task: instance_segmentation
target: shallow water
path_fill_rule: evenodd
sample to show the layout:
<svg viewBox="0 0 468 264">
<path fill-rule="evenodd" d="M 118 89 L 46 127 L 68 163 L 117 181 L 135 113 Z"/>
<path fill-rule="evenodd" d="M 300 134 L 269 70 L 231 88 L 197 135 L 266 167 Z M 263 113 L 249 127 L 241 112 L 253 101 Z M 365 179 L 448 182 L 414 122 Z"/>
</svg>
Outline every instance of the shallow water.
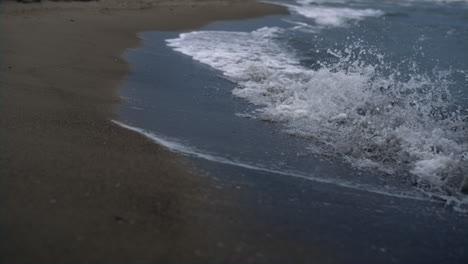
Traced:
<svg viewBox="0 0 468 264">
<path fill-rule="evenodd" d="M 123 112 L 132 125 L 146 130 L 177 147 L 178 151 L 214 161 L 292 176 L 316 180 L 387 195 L 411 197 L 416 199 L 437 198 L 446 201 L 458 211 L 466 210 L 467 197 L 461 191 L 466 182 L 468 142 L 467 138 L 468 74 L 468 3 L 463 1 L 298 1 L 286 3 L 292 14 L 242 21 L 217 22 L 197 31 L 178 33 L 147 32 L 141 35 L 146 45 L 127 54 L 129 61 L 137 61 L 123 94 L 131 100 Z"/>
</svg>

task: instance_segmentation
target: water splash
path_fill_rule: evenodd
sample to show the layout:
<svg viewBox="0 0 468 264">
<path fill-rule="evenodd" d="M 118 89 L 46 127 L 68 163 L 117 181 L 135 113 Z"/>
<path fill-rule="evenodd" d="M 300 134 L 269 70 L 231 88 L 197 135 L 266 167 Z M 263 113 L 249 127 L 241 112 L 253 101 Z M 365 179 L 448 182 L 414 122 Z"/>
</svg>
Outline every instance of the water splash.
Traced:
<svg viewBox="0 0 468 264">
<path fill-rule="evenodd" d="M 467 110 L 456 105 L 448 88 L 450 83 L 450 72 L 442 72 L 434 69 L 430 72 L 421 71 L 411 58 L 396 65 L 386 61 L 384 55 L 358 41 L 341 50 L 317 51 L 327 54 L 330 59 L 316 62 L 317 71 L 301 65 L 300 60 L 278 40 L 284 30 L 277 28 L 263 28 L 253 32 L 202 31 L 182 34 L 176 39 L 168 40 L 168 45 L 180 52 L 223 72 L 223 76 L 239 84 L 232 94 L 259 106 L 253 113 L 258 119 L 283 123 L 286 132 L 296 136 L 307 137 L 313 142 L 307 148 L 314 153 L 339 157 L 362 169 L 373 168 L 402 178 L 433 196 L 448 201 L 460 210 L 465 210 L 468 201 L 462 193 L 466 191 L 468 170 Z"/>
</svg>

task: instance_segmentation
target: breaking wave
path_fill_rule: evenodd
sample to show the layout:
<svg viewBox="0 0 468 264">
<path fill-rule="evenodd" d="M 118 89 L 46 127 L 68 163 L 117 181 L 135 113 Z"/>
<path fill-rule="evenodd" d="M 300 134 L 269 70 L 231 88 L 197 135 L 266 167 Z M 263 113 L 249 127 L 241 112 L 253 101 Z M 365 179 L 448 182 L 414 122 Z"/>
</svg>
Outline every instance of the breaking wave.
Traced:
<svg viewBox="0 0 468 264">
<path fill-rule="evenodd" d="M 350 45 L 343 51 L 329 49 L 324 52 L 334 59 L 316 62 L 317 70 L 303 66 L 298 58 L 278 40 L 284 30 L 275 27 L 261 29 L 251 32 L 203 31 L 180 34 L 179 38 L 167 40 L 168 45 L 177 51 L 222 72 L 226 78 L 239 85 L 231 93 L 258 106 L 254 114 L 258 119 L 283 123 L 286 132 L 296 136 L 309 138 L 311 143 L 306 148 L 319 155 L 339 156 L 354 166 L 364 169 L 377 169 L 385 173 L 408 178 L 416 186 L 435 196 L 453 202 L 460 211 L 468 201 L 462 193 L 468 188 L 468 155 L 467 110 L 455 104 L 448 87 L 450 82 L 450 72 L 440 72 L 435 69 L 429 73 L 421 71 L 411 60 L 394 65 L 386 61 L 384 55 L 358 41 Z"/>
</svg>

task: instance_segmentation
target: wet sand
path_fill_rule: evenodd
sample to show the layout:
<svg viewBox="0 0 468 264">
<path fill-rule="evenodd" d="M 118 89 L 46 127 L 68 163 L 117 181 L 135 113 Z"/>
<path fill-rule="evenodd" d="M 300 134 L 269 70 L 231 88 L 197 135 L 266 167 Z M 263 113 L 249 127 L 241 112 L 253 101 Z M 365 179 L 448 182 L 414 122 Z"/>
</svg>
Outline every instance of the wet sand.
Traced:
<svg viewBox="0 0 468 264">
<path fill-rule="evenodd" d="M 121 102 L 117 94 L 118 88 L 130 68 L 120 57 L 127 48 L 138 46 L 137 32 L 148 30 L 175 30 L 199 27 L 211 21 L 222 19 L 237 19 L 286 12 L 283 8 L 251 1 L 208 1 L 165 1 L 161 4 L 154 1 L 105 0 L 98 2 L 23 4 L 4 1 L 0 4 L 1 14 L 0 57 L 1 117 L 0 122 L 1 144 L 0 211 L 0 263 L 122 263 L 225 262 L 229 260 L 256 261 L 263 257 L 251 246 L 226 247 L 220 239 L 231 241 L 257 240 L 252 233 L 251 238 L 239 237 L 248 233 L 245 226 L 233 212 L 230 202 L 242 193 L 234 187 L 229 190 L 218 191 L 215 183 L 197 175 L 188 161 L 165 150 L 137 134 L 119 127 L 108 121 L 116 117 L 115 109 Z M 276 259 L 288 259 L 289 252 L 280 250 L 281 245 L 273 243 L 266 247 L 276 254 Z M 248 230 L 255 230 L 254 224 L 249 224 Z"/>
<path fill-rule="evenodd" d="M 283 8 L 246 1 L 199 1 L 103 0 L 98 2 L 62 2 L 26 5 L 3 1 L 0 5 L 0 83 L 1 95 L 0 110 L 1 156 L 0 173 L 0 263 L 305 263 L 466 263 L 468 249 L 466 219 L 439 203 L 395 198 L 307 180 L 199 160 L 195 169 L 193 160 L 169 152 L 145 138 L 111 123 L 109 119 L 117 119 L 116 108 L 122 103 L 117 92 L 130 68 L 121 58 L 123 52 L 140 44 L 135 34 L 147 30 L 179 30 L 199 27 L 217 19 L 238 19 L 287 12 Z"/>
</svg>

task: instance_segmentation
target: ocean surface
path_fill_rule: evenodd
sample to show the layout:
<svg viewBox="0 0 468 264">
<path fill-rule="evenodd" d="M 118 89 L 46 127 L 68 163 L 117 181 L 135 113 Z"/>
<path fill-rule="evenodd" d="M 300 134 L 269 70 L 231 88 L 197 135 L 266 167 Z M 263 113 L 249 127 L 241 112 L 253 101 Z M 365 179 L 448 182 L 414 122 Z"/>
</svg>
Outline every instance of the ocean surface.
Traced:
<svg viewBox="0 0 468 264">
<path fill-rule="evenodd" d="M 289 177 L 295 177 L 381 195 L 436 202 L 462 213 L 468 212 L 468 1 L 404 0 L 393 1 L 353 0 L 320 1 L 299 0 L 273 3 L 285 6 L 290 10 L 290 15 L 279 15 L 249 20 L 216 22 L 195 31 L 181 32 L 146 32 L 139 34 L 145 45 L 124 55 L 132 65 L 132 71 L 122 92 L 127 101 L 122 110 L 123 122 L 118 124 L 142 133 L 172 150 L 206 161 Z"/>
</svg>

